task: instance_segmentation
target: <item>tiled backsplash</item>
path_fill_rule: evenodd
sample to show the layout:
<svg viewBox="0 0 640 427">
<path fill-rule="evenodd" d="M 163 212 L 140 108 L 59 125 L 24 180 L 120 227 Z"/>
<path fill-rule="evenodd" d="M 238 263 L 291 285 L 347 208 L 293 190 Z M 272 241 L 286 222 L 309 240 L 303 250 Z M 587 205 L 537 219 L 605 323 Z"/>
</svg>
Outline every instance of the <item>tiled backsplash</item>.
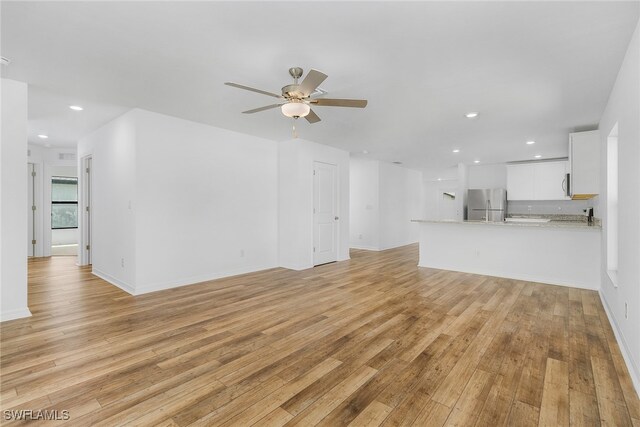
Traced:
<svg viewBox="0 0 640 427">
<path fill-rule="evenodd" d="M 507 214 L 511 215 L 524 214 L 553 214 L 576 215 L 582 215 L 584 214 L 583 210 L 589 207 L 596 207 L 598 201 L 591 199 L 593 200 L 583 200 L 551 201 L 509 201 L 507 205 Z"/>
</svg>

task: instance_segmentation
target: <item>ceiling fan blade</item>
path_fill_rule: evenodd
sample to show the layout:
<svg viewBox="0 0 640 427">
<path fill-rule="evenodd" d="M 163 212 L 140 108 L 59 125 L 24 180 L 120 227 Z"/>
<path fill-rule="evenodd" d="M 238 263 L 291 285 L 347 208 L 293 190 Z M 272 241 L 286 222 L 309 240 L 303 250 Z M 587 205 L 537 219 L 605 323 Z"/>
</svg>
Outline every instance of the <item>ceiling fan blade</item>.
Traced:
<svg viewBox="0 0 640 427">
<path fill-rule="evenodd" d="M 305 115 L 305 119 L 311 124 L 321 121 L 320 117 L 312 110 L 311 109 L 309 113 L 306 117 Z"/>
<path fill-rule="evenodd" d="M 280 106 L 284 104 L 274 104 L 270 105 L 254 109 L 245 111 L 244 110 L 243 114 L 250 114 L 254 113 L 271 109 L 272 109 Z"/>
<path fill-rule="evenodd" d="M 282 96 L 271 92 L 265 91 L 258 89 L 235 83 L 231 82 L 226 82 L 223 84 L 230 86 L 250 91 L 270 96 L 278 98 L 283 98 Z"/>
<path fill-rule="evenodd" d="M 312 69 L 306 76 L 300 85 L 298 89 L 305 97 L 308 97 L 328 76 L 322 72 Z"/>
<path fill-rule="evenodd" d="M 340 99 L 318 98 L 316 99 L 309 100 L 310 103 L 320 106 L 332 106 L 343 107 L 362 108 L 366 107 L 368 100 Z"/>
</svg>

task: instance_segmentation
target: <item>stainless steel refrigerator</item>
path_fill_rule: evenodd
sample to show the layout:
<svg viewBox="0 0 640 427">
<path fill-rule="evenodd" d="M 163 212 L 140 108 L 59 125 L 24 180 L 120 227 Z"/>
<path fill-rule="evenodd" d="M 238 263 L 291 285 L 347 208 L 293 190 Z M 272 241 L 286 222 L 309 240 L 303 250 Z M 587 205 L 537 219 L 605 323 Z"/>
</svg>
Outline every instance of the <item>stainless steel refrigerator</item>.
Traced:
<svg viewBox="0 0 640 427">
<path fill-rule="evenodd" d="M 467 216 L 469 221 L 481 221 L 500 222 L 505 220 L 507 205 L 506 189 L 469 189 L 467 197 Z"/>
</svg>

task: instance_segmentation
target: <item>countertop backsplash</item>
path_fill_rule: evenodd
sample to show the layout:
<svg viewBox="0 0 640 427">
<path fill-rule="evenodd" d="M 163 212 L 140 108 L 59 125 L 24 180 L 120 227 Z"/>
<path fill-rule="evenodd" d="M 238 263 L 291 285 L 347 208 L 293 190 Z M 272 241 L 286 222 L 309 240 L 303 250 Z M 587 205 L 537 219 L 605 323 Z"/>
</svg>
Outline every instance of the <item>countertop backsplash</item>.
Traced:
<svg viewBox="0 0 640 427">
<path fill-rule="evenodd" d="M 508 201 L 507 206 L 507 215 L 568 215 L 584 215 L 583 210 L 589 207 L 595 207 L 597 217 L 597 200 L 592 199 L 590 200 L 577 200 L 555 201 Z"/>
</svg>

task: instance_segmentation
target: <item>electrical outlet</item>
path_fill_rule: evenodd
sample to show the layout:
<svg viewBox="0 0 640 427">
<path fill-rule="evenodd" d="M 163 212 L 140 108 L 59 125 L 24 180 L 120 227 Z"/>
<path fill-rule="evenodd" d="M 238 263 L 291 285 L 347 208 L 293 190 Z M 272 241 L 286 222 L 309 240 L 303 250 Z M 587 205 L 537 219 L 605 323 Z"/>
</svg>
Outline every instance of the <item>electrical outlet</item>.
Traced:
<svg viewBox="0 0 640 427">
<path fill-rule="evenodd" d="M 124 258 L 121 258 L 121 267 L 124 267 L 125 266 L 125 262 Z"/>
<path fill-rule="evenodd" d="M 626 301 L 624 304 L 625 311 L 624 312 L 625 315 L 625 319 L 628 319 L 628 304 Z"/>
<path fill-rule="evenodd" d="M 363 239 L 363 235 L 361 234 L 359 234 L 359 239 Z"/>
<path fill-rule="evenodd" d="M 244 249 L 241 249 L 240 252 L 240 257 L 244 257 L 245 256 L 245 252 Z"/>
<path fill-rule="evenodd" d="M 478 249 L 476 249 L 475 253 L 478 258 L 480 255 L 480 250 Z"/>
</svg>

